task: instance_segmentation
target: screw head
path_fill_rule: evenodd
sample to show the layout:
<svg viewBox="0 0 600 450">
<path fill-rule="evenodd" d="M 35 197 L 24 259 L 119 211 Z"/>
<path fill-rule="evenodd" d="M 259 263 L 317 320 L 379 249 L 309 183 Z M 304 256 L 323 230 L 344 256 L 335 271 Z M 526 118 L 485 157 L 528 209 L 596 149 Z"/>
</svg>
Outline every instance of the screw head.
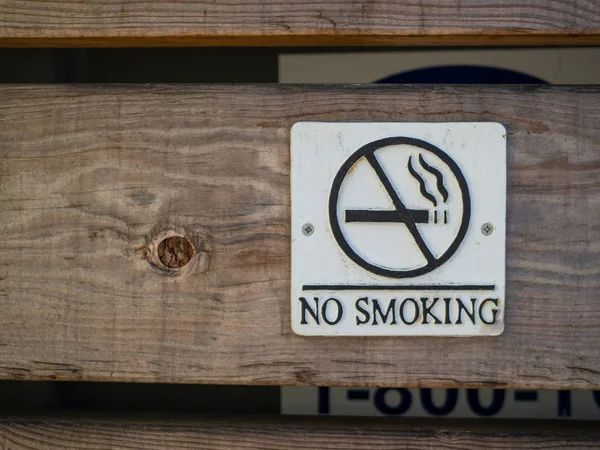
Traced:
<svg viewBox="0 0 600 450">
<path fill-rule="evenodd" d="M 494 226 L 490 223 L 484 223 L 481 228 L 481 231 L 483 235 L 488 236 L 492 234 L 494 230 Z"/>
<path fill-rule="evenodd" d="M 308 223 L 302 226 L 302 231 L 304 235 L 309 236 L 313 234 L 314 232 L 314 227 L 312 224 Z"/>
</svg>

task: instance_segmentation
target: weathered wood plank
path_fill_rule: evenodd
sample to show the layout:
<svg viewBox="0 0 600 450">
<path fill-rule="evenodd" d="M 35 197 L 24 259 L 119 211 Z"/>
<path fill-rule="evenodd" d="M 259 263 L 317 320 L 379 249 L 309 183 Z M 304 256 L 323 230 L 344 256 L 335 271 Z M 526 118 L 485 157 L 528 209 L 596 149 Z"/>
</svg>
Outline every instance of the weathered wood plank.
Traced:
<svg viewBox="0 0 600 450">
<path fill-rule="evenodd" d="M 101 380 L 243 384 L 301 384 L 452 387 L 598 388 L 600 384 L 600 227 L 596 218 L 600 207 L 600 87 L 454 87 L 130 86 L 42 86 L 0 87 L 0 377 L 39 380 Z M 509 165 L 506 329 L 503 336 L 484 338 L 309 338 L 293 335 L 290 326 L 289 290 L 290 262 L 289 128 L 298 120 L 339 121 L 500 121 L 508 127 Z M 169 229 L 188 236 L 199 251 L 180 272 L 167 272 L 156 267 L 156 238 Z"/>
<path fill-rule="evenodd" d="M 600 33 L 600 0 L 566 0 L 560 1 L 530 0 L 515 2 L 505 0 L 453 1 L 439 0 L 416 1 L 404 0 L 339 0 L 317 3 L 305 0 L 246 0 L 220 0 L 208 2 L 170 1 L 140 1 L 124 0 L 108 2 L 4 0 L 0 3 L 0 46 L 86 46 L 119 46 L 278 45 L 419 45 L 569 45 L 598 44 Z"/>
<path fill-rule="evenodd" d="M 267 416 L 235 416 L 213 417 L 209 416 L 153 417 L 146 414 L 136 418 L 100 418 L 87 413 L 76 417 L 8 417 L 0 419 L 0 446 L 14 450 L 87 449 L 228 449 L 232 448 L 247 449 L 370 449 L 377 448 L 474 449 L 487 448 L 491 449 L 580 448 L 599 448 L 600 434 L 594 423 L 571 422 L 567 425 L 548 421 L 516 421 L 404 419 L 400 420 L 372 419 L 311 418 Z"/>
</svg>

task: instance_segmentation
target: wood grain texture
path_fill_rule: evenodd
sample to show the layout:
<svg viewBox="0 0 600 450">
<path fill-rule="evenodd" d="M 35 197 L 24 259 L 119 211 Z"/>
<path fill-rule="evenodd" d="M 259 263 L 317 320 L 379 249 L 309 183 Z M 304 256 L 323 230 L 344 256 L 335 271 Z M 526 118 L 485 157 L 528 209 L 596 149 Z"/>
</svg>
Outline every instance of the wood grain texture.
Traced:
<svg viewBox="0 0 600 450">
<path fill-rule="evenodd" d="M 171 1 L 140 1 L 126 0 L 103 2 L 60 1 L 0 0 L 0 46 L 56 47 L 127 46 L 219 46 L 274 45 L 278 46 L 329 45 L 565 45 L 600 44 L 600 0 L 526 0 L 515 2 L 504 0 L 422 0 L 334 0 L 316 3 L 308 0 L 246 0 L 218 0 L 209 2 Z"/>
<path fill-rule="evenodd" d="M 37 86 L 0 86 L 0 377 L 10 379 L 215 383 L 228 384 L 296 384 L 439 387 L 510 387 L 596 389 L 600 386 L 600 228 L 597 217 L 600 206 L 600 87 L 576 87 L 226 86 Z M 290 257 L 289 128 L 300 120 L 329 121 L 501 121 L 508 129 L 507 327 L 500 337 L 463 338 L 310 338 L 293 335 L 290 325 Z M 151 257 L 153 242 L 172 231 L 189 236 L 198 250 L 191 262 L 180 270 L 161 270 Z"/>
<path fill-rule="evenodd" d="M 550 422 L 526 421 L 526 426 L 515 421 L 477 421 L 405 419 L 392 421 L 383 419 L 310 419 L 272 416 L 184 417 L 177 420 L 161 418 L 112 419 L 90 418 L 84 415 L 76 418 L 45 417 L 41 418 L 0 418 L 0 446 L 11 450 L 90 449 L 228 449 L 374 449 L 397 449 L 418 448 L 443 450 L 458 449 L 512 449 L 583 448 L 596 449 L 600 444 L 600 434 L 593 423 L 569 422 L 568 426 Z"/>
</svg>

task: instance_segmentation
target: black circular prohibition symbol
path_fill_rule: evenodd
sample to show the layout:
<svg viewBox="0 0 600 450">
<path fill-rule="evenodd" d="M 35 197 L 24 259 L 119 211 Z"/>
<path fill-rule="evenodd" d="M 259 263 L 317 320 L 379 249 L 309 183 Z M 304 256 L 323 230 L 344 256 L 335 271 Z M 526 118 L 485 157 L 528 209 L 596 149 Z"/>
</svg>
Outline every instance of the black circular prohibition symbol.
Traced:
<svg viewBox="0 0 600 450">
<path fill-rule="evenodd" d="M 371 142 L 360 148 L 347 159 L 336 174 L 332 184 L 329 200 L 329 221 L 334 236 L 339 246 L 350 259 L 363 268 L 373 273 L 392 278 L 407 278 L 414 277 L 428 273 L 439 267 L 451 258 L 458 249 L 466 234 L 470 220 L 471 212 L 471 202 L 467 183 L 459 167 L 444 151 L 429 143 L 416 138 L 402 137 L 390 137 Z M 353 250 L 345 238 L 340 228 L 337 211 L 337 205 L 341 186 L 345 177 L 354 164 L 361 158 L 374 155 L 376 150 L 393 145 L 410 145 L 432 153 L 438 157 L 448 166 L 455 177 L 460 187 L 463 206 L 463 214 L 458 232 L 451 245 L 439 258 L 435 258 L 424 266 L 415 269 L 405 270 L 393 270 L 377 266 L 366 261 Z"/>
</svg>

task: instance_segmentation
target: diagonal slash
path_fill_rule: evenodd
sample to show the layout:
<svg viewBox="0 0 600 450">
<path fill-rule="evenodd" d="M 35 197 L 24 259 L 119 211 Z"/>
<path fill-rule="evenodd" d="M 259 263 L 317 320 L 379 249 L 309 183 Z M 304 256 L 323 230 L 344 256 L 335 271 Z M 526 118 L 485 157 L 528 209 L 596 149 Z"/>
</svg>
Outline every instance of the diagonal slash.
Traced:
<svg viewBox="0 0 600 450">
<path fill-rule="evenodd" d="M 411 211 L 407 209 L 398 195 L 373 152 L 366 155 L 365 156 L 377 175 L 379 179 L 385 188 L 395 208 L 400 215 L 404 217 L 403 221 L 424 256 L 429 264 L 435 263 L 436 259 L 425 243 L 416 226 L 414 218 Z"/>
</svg>

